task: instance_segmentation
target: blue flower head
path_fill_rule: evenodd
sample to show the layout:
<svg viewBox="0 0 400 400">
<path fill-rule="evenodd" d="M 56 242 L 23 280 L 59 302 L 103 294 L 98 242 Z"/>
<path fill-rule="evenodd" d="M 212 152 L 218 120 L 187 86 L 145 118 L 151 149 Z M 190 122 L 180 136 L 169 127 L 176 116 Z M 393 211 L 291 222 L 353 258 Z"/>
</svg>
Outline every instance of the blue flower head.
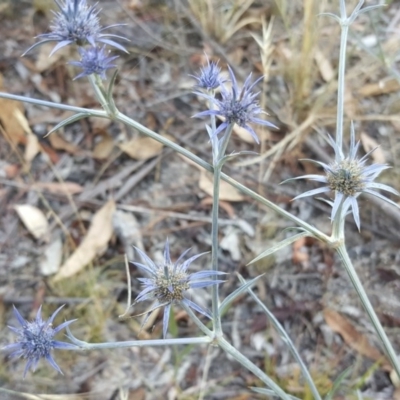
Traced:
<svg viewBox="0 0 400 400">
<path fill-rule="evenodd" d="M 38 38 L 44 39 L 35 44 L 25 51 L 24 55 L 34 48 L 47 42 L 58 42 L 50 54 L 51 55 L 58 50 L 63 47 L 73 43 L 82 46 L 89 43 L 90 45 L 95 46 L 97 41 L 117 48 L 120 50 L 127 52 L 125 48 L 110 38 L 116 38 L 126 40 L 126 38 L 116 35 L 105 33 L 101 33 L 105 30 L 122 24 L 113 25 L 102 28 L 98 17 L 100 10 L 93 6 L 88 6 L 86 0 L 54 0 L 60 11 L 54 12 L 55 17 L 50 28 L 52 32 L 39 35 Z"/>
<path fill-rule="evenodd" d="M 114 68 L 117 66 L 111 63 L 119 56 L 113 56 L 109 57 L 105 49 L 105 46 L 101 47 L 92 47 L 85 48 L 79 48 L 79 52 L 81 56 L 81 61 L 73 61 L 69 63 L 83 69 L 83 72 L 82 72 L 74 78 L 74 80 L 84 76 L 95 74 L 99 75 L 102 79 L 106 79 L 105 73 L 107 69 Z"/>
<path fill-rule="evenodd" d="M 390 168 L 387 164 L 374 164 L 367 166 L 365 165 L 369 156 L 375 149 L 366 154 L 362 158 L 358 158 L 357 154 L 360 142 L 355 143 L 355 136 L 354 127 L 352 123 L 351 130 L 350 147 L 348 157 L 344 156 L 333 139 L 329 135 L 329 141 L 335 152 L 335 161 L 329 164 L 312 160 L 308 160 L 320 165 L 324 170 L 326 176 L 315 175 L 311 174 L 298 177 L 294 179 L 308 179 L 327 184 L 326 186 L 308 191 L 295 197 L 297 199 L 331 191 L 335 193 L 334 201 L 330 204 L 332 205 L 331 218 L 333 221 L 337 216 L 340 218 L 346 214 L 350 208 L 357 226 L 360 231 L 360 222 L 359 209 L 357 201 L 358 196 L 362 193 L 367 193 L 379 198 L 397 207 L 396 203 L 381 194 L 378 190 L 383 190 L 399 196 L 400 194 L 393 188 L 387 185 L 374 182 L 383 170 Z M 340 215 L 338 215 L 339 208 L 341 211 Z"/>
<path fill-rule="evenodd" d="M 162 265 L 155 264 L 144 252 L 137 248 L 135 248 L 144 263 L 133 262 L 134 265 L 148 274 L 149 278 L 137 278 L 142 283 L 143 289 L 136 298 L 136 302 L 147 300 L 155 300 L 155 304 L 148 312 L 148 314 L 157 308 L 165 306 L 163 321 L 163 337 L 165 338 L 167 334 L 171 305 L 175 303 L 183 303 L 211 319 L 210 313 L 187 298 L 185 294 L 189 289 L 206 287 L 218 284 L 224 282 L 213 278 L 216 276 L 225 274 L 223 272 L 208 270 L 204 270 L 190 274 L 186 271 L 190 264 L 205 253 L 193 256 L 185 261 L 181 261 L 190 249 L 185 251 L 178 259 L 175 263 L 171 262 L 169 244 L 167 239 L 164 251 L 164 260 Z"/>
<path fill-rule="evenodd" d="M 196 75 L 190 75 L 197 80 L 196 88 L 201 89 L 208 91 L 218 88 L 224 81 L 220 75 L 221 70 L 218 66 L 218 61 L 217 63 L 209 61 L 207 56 L 207 65 L 200 69 L 200 74 Z"/>
<path fill-rule="evenodd" d="M 10 326 L 9 327 L 17 336 L 17 342 L 6 346 L 2 350 L 11 351 L 10 357 L 17 357 L 26 359 L 27 363 L 24 372 L 24 379 L 29 369 L 35 370 L 40 359 L 43 358 L 57 371 L 62 374 L 61 370 L 54 360 L 51 354 L 53 349 L 76 349 L 75 345 L 68 343 L 52 340 L 55 335 L 75 320 L 66 321 L 57 327 L 53 327 L 53 322 L 56 316 L 63 306 L 59 307 L 51 316 L 47 321 L 43 321 L 41 315 L 41 306 L 38 311 L 35 320 L 31 322 L 25 320 L 14 305 L 14 314 L 21 327 L 17 328 Z"/>
<path fill-rule="evenodd" d="M 251 84 L 252 73 L 248 77 L 240 91 L 232 69 L 228 66 L 232 86 L 229 91 L 224 84 L 221 84 L 221 100 L 217 99 L 212 96 L 198 93 L 211 101 L 217 108 L 204 111 L 195 115 L 195 117 L 200 117 L 216 115 L 224 118 L 224 122 L 220 124 L 214 133 L 216 135 L 223 131 L 229 126 L 234 123 L 246 129 L 258 144 L 259 140 L 253 129 L 249 124 L 254 123 L 278 129 L 275 125 L 256 116 L 260 114 L 266 114 L 260 107 L 256 99 L 259 92 L 253 93 L 254 86 L 263 78 L 261 77 Z"/>
</svg>

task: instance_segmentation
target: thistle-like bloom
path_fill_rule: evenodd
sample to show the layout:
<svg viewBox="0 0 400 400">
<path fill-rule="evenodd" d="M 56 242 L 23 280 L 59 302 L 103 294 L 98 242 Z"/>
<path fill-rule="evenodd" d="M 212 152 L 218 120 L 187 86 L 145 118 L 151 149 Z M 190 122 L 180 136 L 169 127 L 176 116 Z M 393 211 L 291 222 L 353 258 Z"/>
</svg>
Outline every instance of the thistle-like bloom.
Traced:
<svg viewBox="0 0 400 400">
<path fill-rule="evenodd" d="M 162 265 L 155 264 L 144 252 L 137 248 L 135 248 L 139 254 L 144 264 L 135 262 L 133 264 L 148 274 L 150 278 L 137 278 L 142 283 L 143 289 L 136 298 L 136 302 L 152 299 L 156 301 L 154 306 L 147 313 L 149 314 L 157 308 L 165 306 L 163 321 L 163 337 L 165 338 L 167 334 L 171 305 L 175 303 L 183 303 L 200 313 L 211 319 L 210 313 L 184 296 L 189 289 L 206 287 L 218 284 L 225 281 L 214 279 L 217 275 L 223 275 L 223 272 L 210 270 L 204 270 L 190 274 L 186 271 L 190 264 L 205 253 L 193 256 L 185 261 L 181 261 L 190 249 L 186 250 L 178 259 L 175 263 L 171 262 L 169 244 L 167 239 L 165 246 L 164 253 L 164 261 Z"/>
<path fill-rule="evenodd" d="M 201 112 L 195 115 L 195 117 L 201 117 L 215 115 L 220 116 L 224 118 L 224 122 L 219 125 L 213 135 L 217 135 L 229 126 L 234 123 L 246 129 L 258 144 L 259 140 L 254 130 L 249 124 L 254 123 L 278 129 L 275 125 L 256 116 L 260 114 L 267 114 L 260 107 L 255 99 L 260 92 L 253 93 L 252 91 L 257 83 L 263 78 L 261 77 L 251 84 L 252 73 L 248 77 L 240 91 L 232 69 L 228 66 L 232 86 L 231 90 L 227 89 L 224 84 L 220 84 L 221 90 L 221 100 L 217 99 L 209 95 L 199 94 L 211 101 L 211 103 L 216 105 L 217 109 L 212 109 Z"/>
<path fill-rule="evenodd" d="M 53 322 L 56 316 L 63 306 L 59 307 L 51 316 L 47 321 L 43 321 L 41 315 L 41 306 L 38 311 L 35 320 L 31 322 L 25 320 L 14 305 L 14 314 L 22 328 L 9 327 L 17 336 L 17 341 L 13 344 L 5 346 L 2 350 L 11 351 L 10 357 L 21 357 L 26 359 L 27 363 L 25 368 L 23 377 L 25 378 L 26 374 L 30 368 L 35 371 L 38 363 L 41 358 L 46 359 L 49 364 L 57 371 L 62 374 L 61 370 L 52 357 L 51 352 L 54 349 L 76 349 L 75 345 L 68 343 L 53 340 L 53 337 L 59 332 L 70 324 L 76 320 L 67 321 L 53 329 Z"/>
<path fill-rule="evenodd" d="M 124 40 L 129 40 L 121 36 L 105 33 L 101 33 L 105 30 L 117 26 L 121 26 L 121 24 L 112 25 L 102 28 L 98 16 L 100 10 L 93 6 L 88 6 L 86 0 L 54 0 L 60 11 L 54 13 L 55 17 L 50 28 L 52 32 L 38 35 L 38 38 L 44 39 L 35 44 L 25 51 L 24 55 L 34 48 L 47 42 L 59 42 L 54 48 L 50 54 L 51 55 L 58 50 L 63 47 L 73 43 L 82 46 L 88 43 L 94 47 L 97 41 L 117 48 L 122 51 L 127 52 L 125 48 L 110 38 L 116 38 Z"/>
<path fill-rule="evenodd" d="M 81 56 L 81 61 L 73 61 L 69 63 L 83 69 L 83 72 L 76 76 L 74 80 L 84 76 L 95 74 L 99 75 L 102 79 L 106 79 L 106 75 L 105 73 L 107 69 L 114 68 L 117 66 L 111 63 L 119 56 L 113 56 L 109 57 L 105 49 L 105 46 L 101 47 L 93 46 L 86 48 L 78 48 Z"/>
<path fill-rule="evenodd" d="M 352 123 L 351 128 L 351 133 L 349 155 L 344 157 L 334 140 L 329 135 L 329 141 L 335 152 L 335 161 L 328 165 L 322 162 L 312 160 L 308 160 L 320 165 L 325 171 L 325 176 L 315 175 L 311 174 L 298 177 L 294 179 L 308 179 L 319 182 L 326 183 L 326 186 L 308 191 L 295 197 L 297 199 L 331 191 L 336 193 L 333 203 L 329 202 L 332 206 L 331 219 L 334 220 L 340 207 L 342 209 L 339 218 L 345 215 L 350 208 L 357 226 L 360 231 L 360 224 L 359 209 L 357 201 L 357 197 L 362 193 L 367 193 L 379 198 L 397 207 L 399 207 L 396 203 L 384 196 L 376 190 L 383 190 L 399 196 L 400 194 L 397 190 L 387 185 L 374 182 L 383 170 L 390 168 L 387 164 L 374 164 L 367 166 L 365 165 L 369 156 L 375 149 L 369 152 L 361 158 L 357 158 L 357 154 L 360 142 L 355 143 L 355 136 L 354 127 Z"/>
<path fill-rule="evenodd" d="M 201 68 L 199 75 L 189 75 L 196 79 L 198 83 L 194 86 L 199 89 L 203 89 L 209 91 L 217 88 L 224 82 L 220 75 L 221 70 L 218 66 L 218 61 L 217 63 L 209 61 L 207 56 L 207 65 Z"/>
</svg>

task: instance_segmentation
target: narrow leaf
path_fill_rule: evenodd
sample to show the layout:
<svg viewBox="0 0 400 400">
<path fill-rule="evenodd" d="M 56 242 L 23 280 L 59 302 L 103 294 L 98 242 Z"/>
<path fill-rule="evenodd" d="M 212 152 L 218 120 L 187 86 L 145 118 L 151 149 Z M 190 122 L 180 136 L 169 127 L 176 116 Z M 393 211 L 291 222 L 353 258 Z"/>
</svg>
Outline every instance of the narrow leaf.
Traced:
<svg viewBox="0 0 400 400">
<path fill-rule="evenodd" d="M 334 395 L 335 395 L 339 388 L 343 386 L 343 382 L 347 377 L 350 374 L 352 367 L 350 367 L 346 369 L 340 374 L 339 375 L 334 382 L 331 390 L 326 395 L 324 400 L 332 400 Z"/>
<path fill-rule="evenodd" d="M 15 205 L 14 208 L 22 222 L 28 230 L 35 238 L 40 240 L 44 239 L 49 229 L 49 225 L 46 217 L 44 213 L 38 208 L 28 204 L 21 205 Z"/>
<path fill-rule="evenodd" d="M 88 117 L 92 114 L 88 113 L 78 113 L 73 115 L 72 116 L 67 118 L 59 123 L 50 130 L 45 136 L 46 137 L 50 135 L 50 134 L 67 125 L 75 122 L 81 119 Z"/>
<path fill-rule="evenodd" d="M 106 99 L 110 102 L 112 99 L 112 92 L 115 82 L 118 72 L 118 70 L 115 70 L 111 78 L 108 88 L 107 92 L 107 96 Z"/>
<path fill-rule="evenodd" d="M 269 396 L 276 397 L 276 393 L 272 390 L 264 388 L 252 387 L 249 388 L 256 393 L 263 394 Z M 287 396 L 292 400 L 300 400 L 300 399 L 294 396 L 290 395 Z"/>
<path fill-rule="evenodd" d="M 89 228 L 86 235 L 73 253 L 69 257 L 60 268 L 59 272 L 55 275 L 54 280 L 57 281 L 65 278 L 69 278 L 76 274 L 93 261 L 96 256 L 102 254 L 107 248 L 108 243 L 113 235 L 113 215 L 115 211 L 115 202 L 110 199 L 103 207 L 99 209 L 93 217 Z"/>
<path fill-rule="evenodd" d="M 223 314 L 226 309 L 235 299 L 254 285 L 258 279 L 264 275 L 265 274 L 262 274 L 251 280 L 247 282 L 241 286 L 224 299 L 219 308 L 220 315 L 221 314 Z"/>
<path fill-rule="evenodd" d="M 303 237 L 309 236 L 309 233 L 305 232 L 301 232 L 280 242 L 276 245 L 268 249 L 263 252 L 258 256 L 247 264 L 248 265 L 249 265 L 257 261 L 270 255 L 292 243 Z"/>
</svg>

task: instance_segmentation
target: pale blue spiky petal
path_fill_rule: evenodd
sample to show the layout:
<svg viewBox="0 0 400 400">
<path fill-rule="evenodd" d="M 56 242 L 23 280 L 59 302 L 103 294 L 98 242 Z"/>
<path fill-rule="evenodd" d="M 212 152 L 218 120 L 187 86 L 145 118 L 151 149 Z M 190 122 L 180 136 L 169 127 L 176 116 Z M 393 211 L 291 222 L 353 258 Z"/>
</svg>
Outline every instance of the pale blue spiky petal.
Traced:
<svg viewBox="0 0 400 400">
<path fill-rule="evenodd" d="M 226 274 L 222 272 L 210 270 L 199 271 L 188 275 L 187 270 L 190 265 L 194 260 L 207 253 L 197 254 L 182 262 L 183 257 L 188 251 L 184 252 L 175 263 L 172 262 L 170 256 L 169 242 L 167 241 L 164 250 L 164 262 L 160 265 L 156 265 L 144 252 L 139 249 L 135 248 L 142 259 L 147 265 L 134 262 L 132 263 L 149 274 L 150 278 L 139 278 L 143 288 L 135 300 L 137 302 L 150 299 L 155 299 L 158 305 L 147 311 L 147 315 L 156 308 L 165 307 L 163 321 L 163 337 L 167 335 L 170 308 L 174 302 L 178 303 L 181 301 L 196 311 L 208 317 L 211 317 L 208 312 L 185 297 L 182 299 L 181 287 L 185 287 L 186 284 L 189 289 L 201 288 L 219 284 L 225 281 L 214 279 L 206 279 L 208 278 Z M 179 283 L 180 288 L 177 289 L 179 297 L 175 300 L 173 295 L 175 289 L 172 280 Z M 172 294 L 166 303 L 164 293 L 166 288 Z M 163 281 L 164 286 L 159 290 L 159 279 L 164 275 L 165 280 Z M 165 284 L 169 284 L 168 279 L 171 279 L 170 286 L 166 287 Z"/>
<path fill-rule="evenodd" d="M 393 205 L 400 207 L 396 203 L 374 190 L 375 189 L 387 191 L 396 195 L 400 195 L 398 191 L 386 185 L 373 182 L 381 172 L 391 167 L 385 164 L 373 164 L 365 167 L 368 157 L 375 149 L 373 149 L 361 158 L 357 160 L 357 154 L 361 141 L 355 142 L 355 134 L 354 125 L 352 122 L 350 134 L 350 147 L 347 159 L 345 158 L 332 137 L 328 134 L 328 140 L 335 152 L 335 162 L 330 165 L 325 163 L 313 160 L 308 160 L 318 165 L 324 169 L 326 176 L 310 175 L 306 175 L 292 179 L 308 179 L 324 183 L 328 183 L 328 176 L 336 174 L 338 169 L 343 169 L 347 165 L 340 163 L 347 162 L 356 163 L 356 166 L 360 171 L 358 178 L 363 185 L 359 192 L 352 196 L 347 196 L 343 193 L 336 191 L 334 201 L 328 203 L 332 206 L 331 215 L 332 222 L 336 218 L 342 218 L 347 214 L 350 209 L 358 229 L 360 230 L 360 222 L 359 209 L 357 201 L 358 196 L 362 193 L 367 193 L 375 196 Z M 308 191 L 297 196 L 293 199 L 297 199 L 331 191 L 330 187 L 327 186 Z M 339 209 L 341 210 L 339 217 L 338 215 Z"/>
<path fill-rule="evenodd" d="M 229 91 L 223 83 L 220 87 L 221 95 L 221 100 L 209 95 L 202 95 L 217 107 L 195 114 L 194 117 L 215 116 L 222 116 L 224 120 L 212 134 L 217 135 L 223 131 L 232 124 L 235 123 L 249 132 L 256 142 L 259 143 L 259 138 L 250 124 L 254 123 L 278 129 L 275 125 L 256 116 L 260 114 L 266 114 L 259 106 L 255 98 L 260 94 L 251 92 L 255 86 L 263 77 L 262 77 L 251 83 L 252 78 L 251 74 L 247 77 L 241 90 L 239 89 L 236 78 L 232 69 L 228 65 L 230 80 L 232 85 Z"/>
<path fill-rule="evenodd" d="M 31 323 L 25 320 L 15 306 L 13 306 L 13 312 L 21 328 L 9 327 L 17 336 L 16 342 L 6 346 L 2 349 L 11 352 L 8 357 L 21 357 L 27 360 L 23 376 L 24 378 L 30 369 L 35 371 L 40 359 L 44 358 L 56 370 L 62 374 L 61 370 L 52 357 L 51 352 L 55 349 L 63 349 L 67 350 L 76 349 L 76 346 L 72 344 L 53 340 L 53 337 L 60 331 L 76 320 L 66 321 L 57 327 L 53 328 L 53 322 L 56 316 L 63 307 L 59 307 L 50 317 L 46 322 L 42 318 L 42 306 L 40 306 L 35 318 Z"/>
</svg>

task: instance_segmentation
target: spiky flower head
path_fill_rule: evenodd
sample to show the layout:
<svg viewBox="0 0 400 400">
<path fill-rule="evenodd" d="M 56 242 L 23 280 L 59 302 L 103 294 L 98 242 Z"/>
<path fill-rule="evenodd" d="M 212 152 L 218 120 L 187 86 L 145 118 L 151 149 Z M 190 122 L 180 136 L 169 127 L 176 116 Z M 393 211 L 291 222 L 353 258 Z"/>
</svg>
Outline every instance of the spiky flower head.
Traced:
<svg viewBox="0 0 400 400">
<path fill-rule="evenodd" d="M 195 117 L 200 117 L 216 115 L 224 118 L 224 122 L 219 125 L 213 135 L 217 135 L 228 127 L 235 123 L 241 127 L 245 128 L 252 136 L 258 144 L 259 140 L 254 130 L 249 124 L 254 123 L 278 129 L 275 125 L 263 119 L 256 117 L 260 114 L 267 114 L 260 107 L 256 99 L 260 92 L 253 92 L 254 86 L 263 78 L 261 77 L 251 84 L 252 74 L 247 77 L 241 90 L 240 91 L 233 70 L 228 66 L 230 78 L 232 86 L 229 91 L 224 84 L 221 84 L 221 100 L 209 95 L 199 94 L 210 100 L 212 104 L 216 104 L 216 109 L 212 109 L 201 112 L 195 115 Z"/>
<path fill-rule="evenodd" d="M 16 318 L 21 326 L 21 328 L 9 327 L 17 336 L 17 342 L 6 346 L 2 350 L 11 351 L 10 357 L 21 357 L 27 360 L 23 376 L 25 378 L 26 374 L 30 368 L 35 371 L 39 360 L 43 358 L 56 370 L 62 374 L 61 370 L 54 360 L 51 353 L 53 349 L 76 349 L 76 346 L 72 344 L 53 340 L 53 337 L 59 332 L 70 324 L 76 320 L 66 321 L 57 327 L 53 327 L 53 322 L 57 314 L 64 306 L 59 307 L 51 316 L 47 321 L 42 320 L 41 313 L 41 305 L 39 308 L 35 320 L 31 322 L 25 320 L 14 305 L 13 311 Z"/>
<path fill-rule="evenodd" d="M 167 239 L 165 246 L 163 263 L 159 266 L 151 260 L 144 252 L 137 248 L 135 248 L 144 263 L 133 262 L 134 265 L 149 275 L 149 278 L 137 278 L 142 283 L 143 289 L 136 298 L 136 302 L 140 302 L 146 300 L 155 300 L 154 306 L 148 311 L 148 315 L 157 308 L 165 306 L 163 321 L 163 337 L 165 338 L 167 334 L 171 305 L 175 303 L 184 303 L 196 311 L 210 318 L 209 312 L 187 298 L 187 291 L 190 289 L 207 287 L 221 283 L 224 281 L 215 279 L 216 275 L 223 275 L 223 272 L 210 270 L 204 270 L 190 274 L 187 271 L 190 264 L 195 260 L 206 253 L 195 255 L 185 261 L 183 259 L 190 249 L 186 250 L 177 260 L 174 264 L 171 260 L 170 255 L 169 243 Z"/>
<path fill-rule="evenodd" d="M 355 143 L 355 135 L 354 126 L 352 122 L 351 127 L 350 147 L 348 156 L 343 156 L 341 151 L 333 139 L 329 135 L 329 141 L 335 152 L 335 161 L 329 164 L 312 160 L 308 160 L 320 165 L 325 170 L 325 176 L 315 175 L 311 174 L 298 177 L 294 179 L 308 179 L 328 184 L 326 186 L 308 191 L 295 197 L 297 199 L 331 191 L 335 193 L 334 201 L 329 203 L 332 205 L 331 218 L 333 222 L 339 210 L 341 211 L 337 218 L 342 218 L 351 209 L 355 222 L 360 231 L 360 222 L 359 209 L 357 201 L 358 196 L 363 193 L 367 193 L 379 198 L 397 207 L 399 207 L 396 203 L 381 194 L 378 190 L 383 190 L 399 196 L 400 194 L 397 190 L 387 185 L 374 182 L 381 172 L 389 168 L 387 164 L 374 164 L 365 166 L 369 156 L 375 149 L 372 150 L 361 158 L 357 157 L 360 142 Z"/>
<path fill-rule="evenodd" d="M 120 26 L 121 24 L 107 26 L 102 28 L 98 16 L 100 10 L 93 6 L 88 6 L 86 0 L 54 0 L 60 11 L 54 12 L 55 17 L 50 27 L 51 32 L 39 35 L 38 38 L 44 39 L 35 44 L 25 51 L 24 55 L 34 48 L 47 42 L 59 42 L 54 48 L 50 54 L 51 55 L 61 48 L 70 44 L 74 43 L 81 47 L 87 44 L 94 46 L 99 42 L 118 48 L 120 50 L 127 52 L 125 48 L 110 38 L 116 38 L 124 40 L 129 40 L 121 36 L 105 33 L 101 33 L 105 30 L 116 26 Z"/>
<path fill-rule="evenodd" d="M 224 81 L 220 76 L 221 70 L 218 66 L 218 62 L 210 62 L 207 56 L 207 66 L 201 67 L 199 75 L 190 75 L 197 80 L 197 83 L 194 88 L 203 89 L 207 91 L 210 91 L 219 87 Z"/>
<path fill-rule="evenodd" d="M 117 66 L 111 63 L 119 56 L 108 56 L 108 52 L 105 50 L 105 46 L 101 47 L 96 46 L 94 47 L 93 46 L 86 48 L 79 48 L 79 52 L 81 56 L 81 61 L 73 61 L 69 63 L 83 69 L 83 72 L 82 72 L 74 78 L 74 80 L 84 76 L 95 74 L 99 75 L 102 79 L 106 79 L 106 75 L 105 73 L 107 69 L 114 68 Z"/>
</svg>

